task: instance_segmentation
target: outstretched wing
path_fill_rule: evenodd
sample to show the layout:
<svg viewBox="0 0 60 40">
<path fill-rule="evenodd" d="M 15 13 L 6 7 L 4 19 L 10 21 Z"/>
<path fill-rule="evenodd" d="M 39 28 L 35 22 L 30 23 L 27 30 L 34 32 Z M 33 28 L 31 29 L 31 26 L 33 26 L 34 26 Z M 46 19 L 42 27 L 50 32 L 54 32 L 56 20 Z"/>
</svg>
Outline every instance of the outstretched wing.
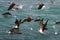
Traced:
<svg viewBox="0 0 60 40">
<path fill-rule="evenodd" d="M 43 31 L 48 29 L 47 26 L 48 21 L 49 19 L 45 22 L 45 23 L 43 27 Z"/>
<path fill-rule="evenodd" d="M 46 27 L 49 19 L 45 22 L 44 27 Z"/>
<path fill-rule="evenodd" d="M 13 15 L 11 13 L 7 12 L 6 12 L 1 15 Z"/>
</svg>

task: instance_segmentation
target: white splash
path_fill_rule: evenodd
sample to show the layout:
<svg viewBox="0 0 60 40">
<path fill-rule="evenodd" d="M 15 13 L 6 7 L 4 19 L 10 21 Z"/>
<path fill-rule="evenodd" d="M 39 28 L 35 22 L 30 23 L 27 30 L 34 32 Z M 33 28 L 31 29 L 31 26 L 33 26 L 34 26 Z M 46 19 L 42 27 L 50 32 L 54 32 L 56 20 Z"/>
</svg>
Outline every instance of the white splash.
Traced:
<svg viewBox="0 0 60 40">
<path fill-rule="evenodd" d="M 55 29 L 55 25 L 53 25 L 53 29 Z"/>
<path fill-rule="evenodd" d="M 53 27 L 53 28 L 55 32 L 54 34 L 57 35 L 58 33 L 57 34 L 57 30 L 54 24 Z"/>
<path fill-rule="evenodd" d="M 12 16 L 15 18 L 17 18 L 17 16 Z"/>
<path fill-rule="evenodd" d="M 56 35 L 59 33 L 55 32 L 55 36 Z"/>
<path fill-rule="evenodd" d="M 33 30 L 33 28 L 30 28 L 30 30 Z"/>
<path fill-rule="evenodd" d="M 11 31 L 7 31 L 5 32 L 11 34 Z"/>
<path fill-rule="evenodd" d="M 17 5 L 16 8 L 21 9 L 23 8 L 23 5 Z"/>
<path fill-rule="evenodd" d="M 22 9 L 23 7 L 23 5 L 20 5 L 19 8 Z"/>
</svg>

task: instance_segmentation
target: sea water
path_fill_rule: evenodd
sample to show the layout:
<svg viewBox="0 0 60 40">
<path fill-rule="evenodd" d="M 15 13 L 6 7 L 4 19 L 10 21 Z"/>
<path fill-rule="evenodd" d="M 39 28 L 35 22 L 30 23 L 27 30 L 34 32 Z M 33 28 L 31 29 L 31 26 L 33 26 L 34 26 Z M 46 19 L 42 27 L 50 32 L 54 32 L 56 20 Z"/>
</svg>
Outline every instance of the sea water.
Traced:
<svg viewBox="0 0 60 40">
<path fill-rule="evenodd" d="M 60 21 L 60 3 L 59 3 L 60 1 L 58 0 L 54 0 L 53 3 L 50 2 L 50 0 L 0 0 L 0 40 L 60 40 L 60 25 L 56 25 L 54 24 L 55 21 Z M 45 35 L 42 35 L 38 31 L 40 27 L 39 26 L 38 22 L 31 21 L 31 22 L 26 22 L 20 25 L 20 29 L 19 28 L 20 32 L 22 32 L 22 34 L 12 34 L 12 35 L 10 35 L 6 33 L 6 30 L 8 30 L 12 28 L 12 26 L 16 25 L 14 23 L 16 19 L 23 19 L 29 16 L 32 17 L 33 19 L 36 19 L 36 18 L 44 18 L 44 21 L 46 21 L 47 19 L 49 19 L 47 27 L 48 27 L 48 30 L 45 31 Z M 7 12 L 8 10 L 7 10 L 10 4 L 10 2 L 15 1 L 17 4 L 19 4 L 21 7 L 20 7 L 21 9 L 18 10 L 11 10 L 9 11 L 13 16 L 11 17 L 11 16 L 4 16 L 2 15 L 4 12 Z M 38 8 L 38 5 L 42 2 L 43 3 L 45 4 L 45 8 L 44 9 L 38 10 L 37 8 Z M 59 34 L 55 35 L 55 31 L 57 30 L 57 33 Z M 55 29 L 53 28 L 53 25 L 55 26 Z M 55 30 L 55 29 L 57 29 Z M 22 5 L 23 5 L 23 6 Z M 37 31 L 36 30 L 37 30 Z"/>
</svg>

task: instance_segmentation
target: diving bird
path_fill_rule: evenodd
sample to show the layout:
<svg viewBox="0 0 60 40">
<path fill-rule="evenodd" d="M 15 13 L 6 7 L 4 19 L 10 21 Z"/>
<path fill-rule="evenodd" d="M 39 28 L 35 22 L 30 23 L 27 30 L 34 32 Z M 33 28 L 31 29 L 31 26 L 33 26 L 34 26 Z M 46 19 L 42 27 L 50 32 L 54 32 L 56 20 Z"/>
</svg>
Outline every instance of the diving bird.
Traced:
<svg viewBox="0 0 60 40">
<path fill-rule="evenodd" d="M 60 21 L 56 21 L 55 24 L 60 24 Z"/>
<path fill-rule="evenodd" d="M 36 19 L 35 22 L 39 21 L 40 25 L 39 23 L 40 27 L 41 28 L 37 31 L 40 32 L 42 34 L 44 34 L 44 30 L 45 30 L 49 29 L 47 27 L 47 25 L 49 18 L 44 24 L 43 21 L 44 18 L 40 19 Z"/>
<path fill-rule="evenodd" d="M 18 10 L 23 8 L 23 5 L 17 5 L 11 10 L 15 9 L 13 10 Z"/>
<path fill-rule="evenodd" d="M 22 21 L 22 19 L 18 20 L 17 18 L 15 21 L 15 25 L 17 25 L 12 27 L 14 27 L 18 29 L 19 29 L 19 26 L 26 21 Z"/>
<path fill-rule="evenodd" d="M 16 19 L 15 22 L 16 25 L 12 27 L 13 28 L 8 31 L 6 31 L 7 33 L 12 34 L 21 34 L 23 33 L 19 32 L 19 27 L 22 22 L 21 23 L 21 18 L 20 20 Z M 18 30 L 17 31 L 17 32 L 14 31 Z"/>
<path fill-rule="evenodd" d="M 23 33 L 19 32 L 19 26 L 23 23 L 24 23 L 21 18 L 20 20 L 16 19 L 15 21 L 15 26 L 13 26 L 10 30 L 6 31 L 7 33 L 12 34 L 21 34 Z"/>
<path fill-rule="evenodd" d="M 17 4 L 14 2 L 12 2 L 8 9 L 9 10 L 10 10 Z"/>
<path fill-rule="evenodd" d="M 40 32 L 42 34 L 44 34 L 44 30 L 45 30 L 49 29 L 47 28 L 47 24 L 48 20 L 44 23 L 46 24 L 41 23 L 40 26 L 40 30 L 37 31 Z"/>
<path fill-rule="evenodd" d="M 31 22 L 33 19 L 30 17 L 28 17 L 24 19 L 23 22 Z"/>
<path fill-rule="evenodd" d="M 45 30 L 49 29 L 47 28 L 47 24 L 48 20 L 44 23 L 43 22 L 40 24 L 40 28 L 39 32 L 43 34 L 44 34 L 44 30 Z"/>
<path fill-rule="evenodd" d="M 1 15 L 11 15 L 11 16 L 13 15 L 9 12 L 6 12 Z"/>
<path fill-rule="evenodd" d="M 44 9 L 45 7 L 43 3 L 41 3 L 40 5 L 39 3 L 38 9 Z"/>
<path fill-rule="evenodd" d="M 6 33 L 11 34 L 22 34 L 22 33 L 18 31 L 19 32 L 15 32 L 16 28 L 12 28 L 12 29 L 6 31 Z"/>
</svg>

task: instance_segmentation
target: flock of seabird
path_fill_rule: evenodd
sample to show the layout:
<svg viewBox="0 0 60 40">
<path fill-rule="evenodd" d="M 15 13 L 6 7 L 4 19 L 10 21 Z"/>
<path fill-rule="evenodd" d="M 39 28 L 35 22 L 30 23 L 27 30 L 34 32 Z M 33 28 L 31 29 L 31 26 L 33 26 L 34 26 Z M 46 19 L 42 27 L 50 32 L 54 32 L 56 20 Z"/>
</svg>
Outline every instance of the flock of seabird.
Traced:
<svg viewBox="0 0 60 40">
<path fill-rule="evenodd" d="M 23 20 L 21 18 L 20 20 L 16 19 L 15 22 L 15 26 L 13 26 L 10 30 L 6 31 L 7 33 L 12 34 L 23 34 L 20 32 L 19 31 L 19 27 L 22 23 L 27 22 L 32 22 L 30 21 L 34 20 L 34 22 L 39 22 L 40 28 L 40 30 L 37 30 L 42 34 L 44 34 L 44 30 L 48 30 L 47 25 L 47 24 L 49 20 L 48 18 L 44 24 L 43 20 L 44 22 L 44 18 L 34 19 L 30 18 L 32 17 L 28 17 Z M 16 4 L 15 2 L 12 2 L 8 9 L 7 8 L 8 11 L 12 9 L 13 9 Z M 37 8 L 38 10 L 43 8 L 44 7 L 45 7 L 43 3 L 39 4 L 39 7 Z M 1 15 L 11 15 L 12 17 L 12 14 L 8 12 L 6 12 Z M 59 20 L 58 22 L 55 22 L 55 24 L 60 24 Z M 18 9 L 17 7 L 16 9 Z M 16 31 L 17 29 L 18 31 Z"/>
</svg>

